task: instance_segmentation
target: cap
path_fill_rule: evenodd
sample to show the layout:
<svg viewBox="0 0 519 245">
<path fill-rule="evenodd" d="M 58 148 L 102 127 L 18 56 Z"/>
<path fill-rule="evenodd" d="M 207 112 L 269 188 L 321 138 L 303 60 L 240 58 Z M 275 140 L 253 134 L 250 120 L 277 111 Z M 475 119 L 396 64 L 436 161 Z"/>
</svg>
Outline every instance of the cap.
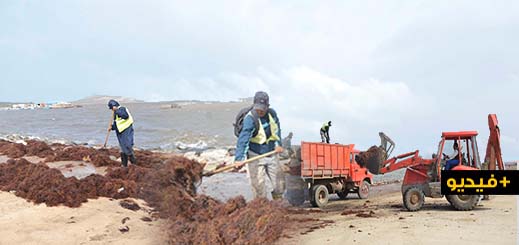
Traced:
<svg viewBox="0 0 519 245">
<path fill-rule="evenodd" d="M 269 104 L 269 97 L 267 93 L 262 91 L 257 91 L 254 97 L 254 104 L 253 109 L 257 109 L 265 111 L 267 111 L 270 105 Z"/>
<path fill-rule="evenodd" d="M 108 103 L 108 108 L 111 109 L 114 107 L 117 107 L 121 105 L 116 101 L 112 99 L 112 101 L 111 99 Z"/>
</svg>

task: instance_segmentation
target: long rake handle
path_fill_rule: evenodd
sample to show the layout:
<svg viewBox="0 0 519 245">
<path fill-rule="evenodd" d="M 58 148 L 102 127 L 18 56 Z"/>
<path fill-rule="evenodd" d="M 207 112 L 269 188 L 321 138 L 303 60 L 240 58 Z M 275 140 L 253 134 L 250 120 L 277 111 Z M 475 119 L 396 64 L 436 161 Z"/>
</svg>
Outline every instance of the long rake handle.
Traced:
<svg viewBox="0 0 519 245">
<path fill-rule="evenodd" d="M 238 164 L 231 164 L 231 165 L 223 167 L 219 169 L 203 174 L 203 176 L 210 176 L 219 173 L 227 171 L 232 169 L 238 166 Z M 267 153 L 253 157 L 243 162 L 244 164 L 248 164 L 249 163 L 263 158 L 268 157 L 275 154 L 276 152 L 277 151 L 272 151 Z"/>
<path fill-rule="evenodd" d="M 107 132 L 105 140 L 103 147 L 103 148 L 107 148 L 106 147 L 109 137 L 110 131 L 107 131 Z M 114 113 L 115 113 L 112 109 L 112 112 L 110 120 L 108 127 L 111 127 L 113 121 Z"/>
</svg>

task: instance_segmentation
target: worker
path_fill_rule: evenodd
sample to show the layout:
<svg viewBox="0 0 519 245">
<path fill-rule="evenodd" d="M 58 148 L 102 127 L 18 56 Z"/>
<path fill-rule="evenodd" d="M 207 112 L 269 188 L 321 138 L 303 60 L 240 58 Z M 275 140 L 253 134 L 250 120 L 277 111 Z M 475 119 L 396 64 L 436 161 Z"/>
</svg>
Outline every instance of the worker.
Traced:
<svg viewBox="0 0 519 245">
<path fill-rule="evenodd" d="M 238 169 L 242 168 L 246 159 L 270 152 L 275 150 L 277 154 L 283 152 L 281 137 L 281 131 L 279 119 L 276 112 L 270 107 L 268 93 L 260 91 L 254 95 L 254 103 L 251 110 L 245 117 L 243 121 L 243 126 L 239 134 L 236 147 L 235 162 Z M 273 188 L 271 191 L 272 199 L 280 199 L 283 194 L 282 187 L 279 186 L 276 176 L 280 170 L 278 154 L 252 162 L 247 165 L 247 172 L 250 184 L 251 184 L 254 198 L 268 198 L 266 188 L 267 190 L 266 182 L 267 178 Z"/>
<path fill-rule="evenodd" d="M 321 136 L 322 142 L 330 143 L 329 130 L 329 129 L 331 126 L 331 121 L 328 122 L 323 124 L 323 125 L 320 130 L 320 134 Z"/>
<path fill-rule="evenodd" d="M 446 156 L 448 160 L 446 161 L 445 170 L 449 170 L 456 166 L 460 163 L 459 152 L 462 148 L 463 147 L 458 147 L 458 143 L 456 140 L 453 145 L 453 153 L 450 155 Z"/>
<path fill-rule="evenodd" d="M 108 108 L 113 111 L 114 115 L 114 121 L 111 127 L 108 128 L 108 131 L 115 130 L 117 137 L 121 150 L 121 162 L 123 167 L 128 167 L 128 159 L 133 164 L 137 164 L 137 161 L 133 151 L 134 139 L 133 118 L 129 111 L 126 107 L 122 107 L 118 102 L 114 100 L 110 100 L 108 103 Z"/>
<path fill-rule="evenodd" d="M 282 144 L 284 151 L 279 155 L 283 158 L 290 158 L 293 153 L 293 150 L 291 146 L 291 142 L 293 137 L 293 133 L 291 132 L 289 132 L 288 136 L 282 139 Z"/>
<path fill-rule="evenodd" d="M 278 170 L 279 170 L 276 176 L 276 184 L 280 193 L 285 193 L 286 189 L 286 175 L 290 170 L 289 164 L 293 156 L 294 152 L 291 146 L 291 142 L 293 137 L 293 133 L 289 132 L 288 136 L 282 139 L 282 142 L 283 152 L 279 154 L 279 166 Z"/>
</svg>

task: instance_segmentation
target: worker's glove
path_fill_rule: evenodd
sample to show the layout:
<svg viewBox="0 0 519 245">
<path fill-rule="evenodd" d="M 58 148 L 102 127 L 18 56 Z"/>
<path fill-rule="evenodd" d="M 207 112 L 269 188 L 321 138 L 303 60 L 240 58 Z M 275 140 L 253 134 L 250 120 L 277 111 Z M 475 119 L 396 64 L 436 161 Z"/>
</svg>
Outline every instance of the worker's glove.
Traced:
<svg viewBox="0 0 519 245">
<path fill-rule="evenodd" d="M 245 162 L 243 161 L 235 161 L 235 168 L 236 170 L 240 170 L 245 164 Z"/>
<path fill-rule="evenodd" d="M 275 149 L 276 153 L 282 153 L 284 149 L 280 146 L 276 146 Z"/>
</svg>

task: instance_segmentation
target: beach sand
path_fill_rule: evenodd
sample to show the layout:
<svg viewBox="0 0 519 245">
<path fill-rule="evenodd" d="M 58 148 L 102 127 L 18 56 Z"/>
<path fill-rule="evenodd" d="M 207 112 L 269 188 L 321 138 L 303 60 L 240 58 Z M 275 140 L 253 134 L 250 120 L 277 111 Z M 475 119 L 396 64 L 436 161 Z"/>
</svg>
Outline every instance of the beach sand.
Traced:
<svg viewBox="0 0 519 245">
<path fill-rule="evenodd" d="M 166 244 L 162 220 L 154 220 L 147 223 L 140 218 L 151 216 L 144 210 L 132 211 L 121 207 L 118 200 L 110 200 L 106 198 L 101 198 L 89 201 L 78 208 L 71 208 L 62 206 L 54 207 L 48 207 L 44 204 L 36 205 L 7 192 L 0 192 L 0 228 L 0 244 Z M 142 207 L 145 207 L 144 201 L 132 199 Z M 127 233 L 118 231 L 126 226 L 130 229 Z M 126 217 L 130 218 L 123 225 L 122 222 Z"/>
<path fill-rule="evenodd" d="M 394 190 L 389 193 L 385 192 L 365 200 L 358 199 L 352 195 L 352 199 L 332 201 L 323 213 L 313 213 L 311 217 L 335 222 L 324 228 L 311 231 L 305 228 L 293 230 L 286 234 L 291 238 L 284 238 L 278 241 L 277 244 L 514 244 L 518 244 L 517 233 L 517 196 L 492 196 L 490 201 L 482 201 L 482 205 L 471 211 L 457 211 L 452 208 L 445 198 L 427 198 L 424 207 L 418 212 L 409 212 L 403 207 L 401 193 L 395 188 L 388 188 Z M 368 212 L 372 211 L 374 217 L 365 218 L 356 216 L 355 214 L 341 215 L 350 211 L 359 209 Z M 392 184 L 385 187 L 392 186 L 399 187 L 400 184 Z"/>
<path fill-rule="evenodd" d="M 403 206 L 399 183 L 373 186 L 368 200 L 362 200 L 351 193 L 347 200 L 340 200 L 334 195 L 328 206 L 321 211 L 310 207 L 308 201 L 303 207 L 303 215 L 295 214 L 291 217 L 306 219 L 310 218 L 316 220 L 300 226 L 292 226 L 287 229 L 282 239 L 278 240 L 277 244 L 436 244 L 440 243 L 473 244 L 517 244 L 517 196 L 493 196 L 491 200 L 482 202 L 475 210 L 464 212 L 454 210 L 444 198 L 433 199 L 428 197 L 424 206 L 419 212 L 407 212 Z M 167 227 L 164 220 L 142 221 L 142 217 L 150 217 L 149 209 L 143 200 L 132 199 L 144 209 L 132 211 L 119 206 L 119 201 L 106 198 L 90 199 L 78 208 L 60 207 L 48 207 L 44 204 L 36 205 L 7 192 L 0 192 L 0 245 L 7 244 L 165 244 Z M 250 189 L 245 174 L 237 173 L 228 173 L 205 179 L 199 190 L 202 193 L 213 194 L 223 200 L 242 193 L 250 200 Z M 81 165 L 85 171 L 74 171 L 81 163 L 88 164 L 80 161 L 46 163 L 68 175 L 83 175 L 89 172 L 102 173 L 104 169 L 89 169 L 87 165 Z M 357 217 L 359 211 L 372 217 Z M 39 158 L 28 158 L 33 162 L 40 162 Z M 129 232 L 120 232 L 125 227 L 129 228 Z M 0 155 L 0 164 L 6 158 Z M 324 221 L 330 221 L 324 226 L 320 226 Z"/>
</svg>

